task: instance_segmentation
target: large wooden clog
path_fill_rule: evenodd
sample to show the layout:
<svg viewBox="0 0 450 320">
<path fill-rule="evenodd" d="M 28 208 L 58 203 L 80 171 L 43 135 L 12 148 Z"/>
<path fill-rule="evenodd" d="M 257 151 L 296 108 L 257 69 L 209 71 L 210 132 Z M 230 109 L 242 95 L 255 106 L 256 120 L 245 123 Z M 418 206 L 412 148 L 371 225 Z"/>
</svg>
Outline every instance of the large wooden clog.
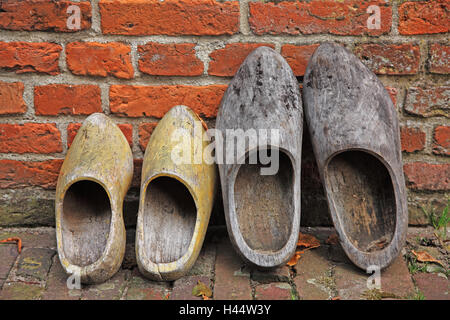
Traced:
<svg viewBox="0 0 450 320">
<path fill-rule="evenodd" d="M 302 103 L 297 80 L 287 62 L 275 51 L 266 47 L 260 47 L 252 52 L 243 63 L 231 82 L 222 100 L 216 122 L 216 127 L 223 137 L 224 149 L 230 142 L 233 146 L 233 137 L 228 136 L 227 130 L 241 130 L 245 133 L 266 131 L 267 140 L 259 133 L 257 143 L 245 145 L 244 154 L 238 154 L 238 145 L 233 149 L 224 150 L 223 159 L 217 154 L 227 228 L 230 238 L 237 252 L 247 261 L 261 268 L 270 268 L 282 265 L 289 260 L 295 250 L 299 232 L 300 220 L 300 180 L 303 121 Z M 258 155 L 257 161 L 250 161 L 260 151 L 270 148 L 278 152 L 279 167 L 275 173 L 266 175 L 261 169 L 269 167 Z M 226 161 L 226 156 L 234 153 L 235 162 Z M 279 140 L 272 140 L 271 131 L 278 132 Z M 216 137 L 216 144 L 220 140 Z"/>
<path fill-rule="evenodd" d="M 176 280 L 190 270 L 197 258 L 203 243 L 209 221 L 216 189 L 216 168 L 213 162 L 205 163 L 203 155 L 204 149 L 209 145 L 208 141 L 201 140 L 205 132 L 202 121 L 192 110 L 184 106 L 176 106 L 171 109 L 159 122 L 152 134 L 146 149 L 143 162 L 140 199 L 136 235 L 136 252 L 138 267 L 142 274 L 153 280 Z"/>
<path fill-rule="evenodd" d="M 55 201 L 57 246 L 59 257 L 63 267 L 67 273 L 79 275 L 82 283 L 99 283 L 105 281 L 114 275 L 119 269 L 123 259 L 125 248 L 125 230 L 122 213 L 123 201 L 131 182 L 133 171 L 133 161 L 132 154 L 129 144 L 121 131 L 107 116 L 98 113 L 90 116 L 84 121 L 68 151 L 60 172 L 57 184 Z"/>
<path fill-rule="evenodd" d="M 303 89 L 306 117 L 318 166 L 320 171 L 332 218 L 343 248 L 350 259 L 359 267 L 365 269 L 371 266 L 382 268 L 387 267 L 400 252 L 405 241 L 408 219 L 397 113 L 388 93 L 375 74 L 352 54 L 340 45 L 327 43 L 321 45 L 315 52 L 309 62 L 304 79 Z"/>
</svg>

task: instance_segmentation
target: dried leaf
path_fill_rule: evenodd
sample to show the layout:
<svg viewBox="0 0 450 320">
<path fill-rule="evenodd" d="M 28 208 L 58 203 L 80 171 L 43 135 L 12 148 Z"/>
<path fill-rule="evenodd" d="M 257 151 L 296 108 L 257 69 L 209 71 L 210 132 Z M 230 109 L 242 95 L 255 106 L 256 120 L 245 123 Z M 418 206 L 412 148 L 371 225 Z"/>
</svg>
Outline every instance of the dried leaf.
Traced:
<svg viewBox="0 0 450 320">
<path fill-rule="evenodd" d="M 204 296 L 208 297 L 208 298 L 212 296 L 212 290 L 202 282 L 199 279 L 198 282 L 196 286 L 192 289 L 192 295 L 199 297 L 202 296 L 202 297 Z"/>
<path fill-rule="evenodd" d="M 5 240 L 0 240 L 0 243 L 17 242 L 18 252 L 20 255 L 22 248 L 22 240 L 18 237 L 10 237 L 12 238 L 3 239 Z"/>
<path fill-rule="evenodd" d="M 315 237 L 311 235 L 307 234 L 299 233 L 299 237 L 298 239 L 297 246 L 302 246 L 310 249 L 315 248 L 320 246 L 320 244 L 319 240 Z"/>
<path fill-rule="evenodd" d="M 296 251 L 294 255 L 292 257 L 287 263 L 287 265 L 291 267 L 297 264 L 297 263 L 300 258 L 302 253 L 303 255 L 304 251 Z"/>
<path fill-rule="evenodd" d="M 335 296 L 337 297 L 334 297 L 330 300 L 341 300 L 340 296 Z"/>
<path fill-rule="evenodd" d="M 205 300 L 210 300 L 210 298 L 205 295 L 202 295 L 202 299 Z"/>
<path fill-rule="evenodd" d="M 339 243 L 339 238 L 337 234 L 338 233 L 334 233 L 332 234 L 327 238 L 326 243 L 327 244 L 331 245 L 335 245 Z"/>
<path fill-rule="evenodd" d="M 410 251 L 415 255 L 418 261 L 423 262 L 431 262 L 439 264 L 444 267 L 443 263 L 436 259 L 428 253 L 424 251 L 420 252 L 415 252 L 414 250 Z"/>
</svg>

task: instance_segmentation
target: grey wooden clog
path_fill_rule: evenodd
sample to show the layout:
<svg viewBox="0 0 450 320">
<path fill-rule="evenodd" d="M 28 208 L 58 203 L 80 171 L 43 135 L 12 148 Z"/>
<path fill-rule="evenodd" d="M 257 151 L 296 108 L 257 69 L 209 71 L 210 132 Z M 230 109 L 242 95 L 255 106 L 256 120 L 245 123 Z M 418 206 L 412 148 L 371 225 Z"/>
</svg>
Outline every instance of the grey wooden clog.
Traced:
<svg viewBox="0 0 450 320">
<path fill-rule="evenodd" d="M 275 51 L 267 47 L 260 47 L 252 52 L 243 63 L 231 82 L 221 102 L 216 122 L 216 159 L 219 169 L 227 227 L 230 238 L 237 252 L 247 261 L 259 267 L 268 268 L 279 266 L 287 262 L 295 250 L 299 232 L 300 218 L 300 174 L 303 119 L 302 103 L 298 83 L 286 61 Z M 275 160 L 269 165 L 264 152 L 271 148 Z M 252 142 L 252 133 L 258 132 L 258 139 Z M 217 148 L 221 144 L 224 149 L 221 153 Z M 246 139 L 248 144 L 242 143 Z"/>
<path fill-rule="evenodd" d="M 383 268 L 389 265 L 400 252 L 405 242 L 408 219 L 397 113 L 388 93 L 377 77 L 362 62 L 340 45 L 325 43 L 318 48 L 310 59 L 304 78 L 303 89 L 306 118 L 316 159 L 323 183 L 332 219 L 340 239 L 341 244 L 348 257 L 359 267 L 365 269 L 371 266 Z"/>
</svg>

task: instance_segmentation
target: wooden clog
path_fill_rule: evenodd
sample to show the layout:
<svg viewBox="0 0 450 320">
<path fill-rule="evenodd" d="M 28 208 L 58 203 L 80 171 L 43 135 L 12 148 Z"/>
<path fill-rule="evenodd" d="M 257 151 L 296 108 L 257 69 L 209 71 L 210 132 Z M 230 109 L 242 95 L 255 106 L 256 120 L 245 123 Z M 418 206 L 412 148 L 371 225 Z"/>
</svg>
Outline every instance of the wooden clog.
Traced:
<svg viewBox="0 0 450 320">
<path fill-rule="evenodd" d="M 125 230 L 122 212 L 123 201 L 131 182 L 133 171 L 133 158 L 129 144 L 120 129 L 104 114 L 96 113 L 87 118 L 79 130 L 64 160 L 57 183 L 55 204 L 57 245 L 59 257 L 63 267 L 67 273 L 79 275 L 82 283 L 99 283 L 105 281 L 114 275 L 119 269 L 123 259 L 125 248 Z"/>
<path fill-rule="evenodd" d="M 332 218 L 343 248 L 350 259 L 359 267 L 365 269 L 372 265 L 381 268 L 387 267 L 400 252 L 405 242 L 408 219 L 398 120 L 396 111 L 388 93 L 375 74 L 352 54 L 340 45 L 327 43 L 322 45 L 315 51 L 308 64 L 303 85 L 305 112 L 314 151 Z"/>
<path fill-rule="evenodd" d="M 267 136 L 271 136 L 269 132 L 273 130 L 279 133 L 279 141 L 269 139 L 265 141 L 263 135 L 259 135 L 257 144 L 245 145 L 245 154 L 239 155 L 237 149 L 224 151 L 223 159 L 218 155 L 218 164 L 221 182 L 225 214 L 229 236 L 237 252 L 247 261 L 261 268 L 269 268 L 284 265 L 294 253 L 299 233 L 300 219 L 300 180 L 303 121 L 302 103 L 298 83 L 289 65 L 278 53 L 267 47 L 260 47 L 252 52 L 243 63 L 231 82 L 222 100 L 216 122 L 216 127 L 222 134 L 225 148 L 234 138 L 227 137 L 226 131 L 241 129 L 245 132 L 267 130 Z M 279 167 L 276 173 L 271 175 L 262 174 L 261 168 L 268 168 L 259 157 L 252 165 L 251 159 L 260 151 L 271 147 L 278 152 Z M 224 158 L 230 154 L 235 156 L 236 162 L 232 163 Z"/>
<path fill-rule="evenodd" d="M 216 189 L 216 169 L 214 163 L 207 164 L 202 156 L 204 148 L 208 145 L 208 141 L 202 141 L 202 137 L 205 131 L 200 118 L 186 106 L 176 106 L 171 109 L 159 122 L 152 134 L 146 149 L 143 162 L 139 208 L 136 232 L 136 255 L 139 269 L 144 276 L 154 280 L 176 280 L 190 270 L 197 258 L 203 243 L 209 221 Z M 172 157 L 181 150 L 185 150 L 183 156 L 187 161 L 180 163 Z"/>
</svg>

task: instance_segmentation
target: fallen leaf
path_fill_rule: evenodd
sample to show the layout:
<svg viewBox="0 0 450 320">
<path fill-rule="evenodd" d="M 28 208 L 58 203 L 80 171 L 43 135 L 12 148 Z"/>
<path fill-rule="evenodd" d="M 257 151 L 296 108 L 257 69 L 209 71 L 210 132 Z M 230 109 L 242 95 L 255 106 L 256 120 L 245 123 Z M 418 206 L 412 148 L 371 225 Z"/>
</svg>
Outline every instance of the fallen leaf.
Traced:
<svg viewBox="0 0 450 320">
<path fill-rule="evenodd" d="M 292 257 L 287 263 L 287 265 L 291 267 L 297 264 L 297 263 L 300 258 L 302 253 L 303 255 L 304 251 L 296 251 L 294 255 Z"/>
<path fill-rule="evenodd" d="M 338 296 L 334 297 L 330 300 L 340 300 L 342 299 Z"/>
<path fill-rule="evenodd" d="M 210 300 L 210 298 L 205 295 L 202 295 L 202 299 L 205 300 Z"/>
<path fill-rule="evenodd" d="M 192 295 L 199 297 L 202 296 L 202 297 L 205 296 L 209 299 L 212 295 L 212 290 L 202 282 L 199 279 L 198 282 L 196 286 L 192 289 Z M 205 300 L 204 297 L 203 299 Z"/>
<path fill-rule="evenodd" d="M 15 242 L 17 243 L 18 251 L 19 255 L 21 253 L 22 247 L 22 240 L 18 237 L 10 237 L 12 238 L 3 239 L 5 240 L 0 240 L 0 243 L 4 243 Z"/>
<path fill-rule="evenodd" d="M 315 248 L 320 246 L 320 244 L 319 240 L 315 237 L 311 235 L 307 234 L 299 233 L 299 237 L 298 239 L 297 246 L 302 246 L 310 249 Z"/>
<path fill-rule="evenodd" d="M 428 253 L 424 251 L 420 252 L 415 252 L 414 250 L 410 251 L 415 255 L 418 261 L 423 262 L 431 262 L 436 263 L 442 266 L 444 266 L 443 263 L 436 259 Z"/>
<path fill-rule="evenodd" d="M 339 238 L 337 234 L 338 233 L 334 233 L 332 234 L 327 238 L 326 243 L 327 244 L 331 245 L 335 245 L 338 244 L 339 240 Z"/>
</svg>

